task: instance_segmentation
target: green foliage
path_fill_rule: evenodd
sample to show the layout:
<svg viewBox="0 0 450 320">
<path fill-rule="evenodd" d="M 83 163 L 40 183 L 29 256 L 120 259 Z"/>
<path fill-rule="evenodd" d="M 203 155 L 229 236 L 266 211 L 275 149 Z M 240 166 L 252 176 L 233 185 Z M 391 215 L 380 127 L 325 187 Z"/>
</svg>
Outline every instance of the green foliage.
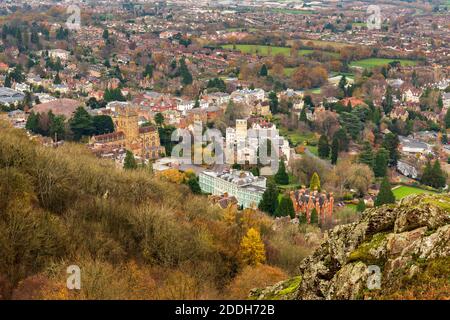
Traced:
<svg viewBox="0 0 450 320">
<path fill-rule="evenodd" d="M 334 166 L 337 162 L 338 157 L 339 153 L 340 145 L 338 138 L 338 137 L 335 136 L 333 139 L 332 145 L 331 148 L 331 162 Z"/>
<path fill-rule="evenodd" d="M 359 162 L 368 165 L 369 167 L 373 167 L 374 165 L 374 156 L 372 147 L 370 143 L 371 142 L 365 141 L 363 145 L 363 148 L 360 154 L 359 155 Z"/>
<path fill-rule="evenodd" d="M 382 181 L 381 183 L 380 190 L 375 201 L 375 206 L 380 206 L 386 204 L 394 204 L 395 202 L 395 197 L 391 189 L 392 189 L 388 179 L 386 176 Z"/>
<path fill-rule="evenodd" d="M 311 212 L 310 223 L 313 224 L 318 224 L 319 220 L 318 221 L 319 216 L 318 218 L 318 213 L 316 209 L 317 208 L 313 208 Z"/>
<path fill-rule="evenodd" d="M 382 147 L 389 151 L 389 163 L 391 166 L 395 166 L 400 158 L 400 155 L 398 150 L 399 140 L 397 135 L 392 133 L 387 133 L 384 137 L 382 144 Z"/>
<path fill-rule="evenodd" d="M 269 103 L 270 109 L 272 113 L 272 114 L 276 114 L 278 112 L 279 102 L 277 95 L 274 91 L 271 91 L 269 94 L 268 99 L 269 97 Z"/>
<path fill-rule="evenodd" d="M 328 158 L 330 154 L 330 147 L 329 145 L 327 136 L 323 135 L 322 135 L 319 140 L 318 145 L 318 151 L 319 157 L 324 158 Z"/>
<path fill-rule="evenodd" d="M 360 199 L 358 203 L 356 208 L 357 212 L 362 212 L 366 209 L 366 205 L 365 204 L 364 199 Z"/>
<path fill-rule="evenodd" d="M 275 214 L 278 204 L 278 191 L 276 185 L 273 181 L 269 180 L 265 191 L 259 204 L 259 209 L 272 215 L 276 215 Z"/>
<path fill-rule="evenodd" d="M 275 182 L 280 185 L 288 185 L 289 183 L 289 177 L 286 171 L 286 168 L 283 160 L 280 160 L 279 163 L 279 167 L 277 172 L 274 177 Z"/>
<path fill-rule="evenodd" d="M 281 200 L 276 210 L 275 215 L 276 216 L 281 217 L 286 216 L 290 216 L 292 219 L 295 218 L 295 212 L 292 200 L 289 196 L 285 195 L 281 198 Z"/>
<path fill-rule="evenodd" d="M 321 189 L 321 185 L 320 178 L 317 172 L 314 172 L 311 178 L 310 183 L 310 188 L 311 190 L 315 190 L 320 191 Z"/>
<path fill-rule="evenodd" d="M 259 72 L 259 75 L 262 77 L 266 77 L 268 74 L 268 70 L 266 65 L 264 64 L 263 64 Z"/>
<path fill-rule="evenodd" d="M 202 192 L 198 181 L 196 177 L 195 176 L 191 176 L 193 177 L 190 177 L 187 183 L 191 191 L 195 194 L 202 194 Z"/>
<path fill-rule="evenodd" d="M 193 80 L 192 76 L 187 66 L 184 58 L 183 57 L 180 61 L 180 65 L 179 69 L 180 77 L 181 75 L 183 85 L 188 85 L 192 84 Z"/>
<path fill-rule="evenodd" d="M 131 151 L 127 150 L 126 153 L 126 155 L 124 161 L 124 169 L 129 170 L 134 170 L 138 168 L 137 163 L 133 154 Z"/>
<path fill-rule="evenodd" d="M 432 167 L 430 161 L 428 161 L 424 169 L 421 179 L 422 184 L 424 184 L 432 187 L 437 189 L 445 187 L 446 183 L 446 177 L 445 172 L 441 169 L 440 162 L 437 158 Z"/>
<path fill-rule="evenodd" d="M 120 88 L 111 89 L 107 88 L 104 93 L 104 97 L 103 98 L 105 102 L 120 101 L 124 102 L 126 99 L 123 95 L 120 89 Z"/>
<path fill-rule="evenodd" d="M 164 124 L 164 117 L 162 113 L 158 112 L 155 116 L 154 119 L 157 126 L 160 127 Z"/>
<path fill-rule="evenodd" d="M 374 163 L 373 169 L 375 177 L 385 177 L 387 173 L 387 170 L 389 162 L 389 151 L 383 148 L 380 148 L 377 152 Z"/>
</svg>

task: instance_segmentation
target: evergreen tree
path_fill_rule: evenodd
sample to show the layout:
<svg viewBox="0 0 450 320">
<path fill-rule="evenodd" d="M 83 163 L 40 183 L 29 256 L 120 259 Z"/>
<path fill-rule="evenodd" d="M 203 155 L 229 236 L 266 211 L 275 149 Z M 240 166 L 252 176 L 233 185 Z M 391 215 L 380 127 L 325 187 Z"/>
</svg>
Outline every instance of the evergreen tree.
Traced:
<svg viewBox="0 0 450 320">
<path fill-rule="evenodd" d="M 124 166 L 123 168 L 127 170 L 133 170 L 137 169 L 138 166 L 137 165 L 136 158 L 135 160 L 133 153 L 127 149 L 126 154 L 124 161 Z"/>
<path fill-rule="evenodd" d="M 340 144 L 338 138 L 335 136 L 333 139 L 331 150 L 331 162 L 334 166 L 337 162 L 339 153 L 339 148 Z"/>
<path fill-rule="evenodd" d="M 311 224 L 318 224 L 319 220 L 318 217 L 318 213 L 315 207 L 314 207 L 311 212 L 310 221 Z"/>
<path fill-rule="evenodd" d="M 275 182 L 280 185 L 288 185 L 289 183 L 289 177 L 286 171 L 286 168 L 283 160 L 280 160 L 279 163 L 279 167 L 277 172 L 274 177 Z"/>
<path fill-rule="evenodd" d="M 188 183 L 187 183 L 191 191 L 195 194 L 200 194 L 202 193 L 201 188 L 197 179 L 194 174 L 194 176 L 189 177 Z"/>
<path fill-rule="evenodd" d="M 318 145 L 318 151 L 319 157 L 320 157 L 325 159 L 329 157 L 330 153 L 330 147 L 327 136 L 326 135 L 322 135 L 319 140 Z"/>
<path fill-rule="evenodd" d="M 370 143 L 371 142 L 365 141 L 361 152 L 359 155 L 359 162 L 367 165 L 372 168 L 374 165 L 374 156 L 372 147 Z"/>
<path fill-rule="evenodd" d="M 200 106 L 200 102 L 198 97 L 197 97 L 194 104 L 193 108 L 199 108 Z"/>
<path fill-rule="evenodd" d="M 384 177 L 384 178 L 381 183 L 380 190 L 375 201 L 375 206 L 380 206 L 386 204 L 391 204 L 395 203 L 395 197 L 391 189 L 391 186 L 387 177 Z"/>
<path fill-rule="evenodd" d="M 389 85 L 386 90 L 386 91 L 383 102 L 382 101 L 382 106 L 385 113 L 387 116 L 392 110 L 394 105 L 392 91 L 392 89 Z"/>
<path fill-rule="evenodd" d="M 357 212 L 362 212 L 366 209 L 366 205 L 365 204 L 364 199 L 360 199 L 356 208 Z"/>
<path fill-rule="evenodd" d="M 450 108 L 449 108 L 446 113 L 444 121 L 445 123 L 445 127 L 448 129 L 450 129 Z"/>
<path fill-rule="evenodd" d="M 306 107 L 305 105 L 302 109 L 301 114 L 300 112 L 300 117 L 299 119 L 301 122 L 308 123 L 308 121 L 306 111 Z"/>
<path fill-rule="evenodd" d="M 295 212 L 292 200 L 289 196 L 285 195 L 281 198 L 281 200 L 276 210 L 275 214 L 277 217 L 290 216 L 292 219 L 295 218 Z"/>
<path fill-rule="evenodd" d="M 94 128 L 92 118 L 89 114 L 84 108 L 80 106 L 76 110 L 72 118 L 69 123 L 70 124 L 70 128 L 74 134 L 74 139 L 78 141 L 84 136 L 89 136 L 93 134 Z"/>
<path fill-rule="evenodd" d="M 276 114 L 278 111 L 279 102 L 278 99 L 277 95 L 273 90 L 271 93 L 270 91 L 268 98 L 269 96 L 269 103 L 270 109 L 272 113 L 272 114 Z"/>
<path fill-rule="evenodd" d="M 260 70 L 259 75 L 262 77 L 266 77 L 268 74 L 268 70 L 266 65 L 264 64 L 263 64 Z"/>
<path fill-rule="evenodd" d="M 39 127 L 39 114 L 37 114 L 33 112 L 31 112 L 27 120 L 25 127 L 28 130 L 34 133 L 38 133 Z"/>
<path fill-rule="evenodd" d="M 107 115 L 99 115 L 92 117 L 92 121 L 94 129 L 94 134 L 99 135 L 110 133 L 114 132 L 115 129 L 113 121 L 111 117 Z"/>
<path fill-rule="evenodd" d="M 343 128 L 341 128 L 335 133 L 334 138 L 336 138 L 337 139 L 339 146 L 338 150 L 339 152 L 344 151 L 348 151 L 349 141 L 350 143 L 348 136 L 346 132 Z"/>
<path fill-rule="evenodd" d="M 319 174 L 318 176 L 317 172 L 314 172 L 311 178 L 310 183 L 310 188 L 311 190 L 315 190 L 320 191 L 321 189 L 321 184 Z"/>
<path fill-rule="evenodd" d="M 373 169 L 375 177 L 385 177 L 387 173 L 387 171 L 389 160 L 389 153 L 386 149 L 382 148 L 380 148 L 377 152 L 376 156 L 375 157 Z"/>
<path fill-rule="evenodd" d="M 192 76 L 187 66 L 184 58 L 183 57 L 180 61 L 180 65 L 179 70 L 183 85 L 188 85 L 192 84 L 193 80 Z"/>
<path fill-rule="evenodd" d="M 155 122 L 158 127 L 161 127 L 164 123 L 164 117 L 162 113 L 159 112 L 155 115 L 154 120 Z"/>
<path fill-rule="evenodd" d="M 389 164 L 392 166 L 396 166 L 399 159 L 400 159 L 400 155 L 398 150 L 399 140 L 399 139 L 397 135 L 392 133 L 389 133 L 385 135 L 385 136 L 382 143 L 382 147 L 389 151 Z"/>
<path fill-rule="evenodd" d="M 153 74 L 153 66 L 149 64 L 147 64 L 143 73 L 143 77 L 146 78 L 146 77 L 151 78 L 152 78 Z"/>
<path fill-rule="evenodd" d="M 299 221 L 299 224 L 302 225 L 306 224 L 307 222 L 307 218 L 305 214 L 301 213 L 300 213 L 298 217 Z"/>
<path fill-rule="evenodd" d="M 274 215 L 276 211 L 276 209 L 278 205 L 278 191 L 276 185 L 273 181 L 269 181 L 266 189 L 259 204 L 259 209 L 272 215 Z"/>
</svg>

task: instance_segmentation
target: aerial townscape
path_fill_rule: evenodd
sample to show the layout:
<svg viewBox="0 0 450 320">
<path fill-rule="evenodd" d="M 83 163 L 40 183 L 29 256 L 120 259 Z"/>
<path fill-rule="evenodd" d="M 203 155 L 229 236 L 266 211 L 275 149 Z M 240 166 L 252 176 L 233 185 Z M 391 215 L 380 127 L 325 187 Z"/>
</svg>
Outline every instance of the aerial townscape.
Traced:
<svg viewBox="0 0 450 320">
<path fill-rule="evenodd" d="M 166 300 L 319 299 L 450 299 L 450 0 L 214 0 L 72 0 L 1 0 L 0 13 L 0 299 L 73 300 L 122 299 Z M 80 271 L 81 286 L 68 286 L 68 266 Z M 379 286 L 369 286 L 373 268 L 380 272 Z"/>
</svg>

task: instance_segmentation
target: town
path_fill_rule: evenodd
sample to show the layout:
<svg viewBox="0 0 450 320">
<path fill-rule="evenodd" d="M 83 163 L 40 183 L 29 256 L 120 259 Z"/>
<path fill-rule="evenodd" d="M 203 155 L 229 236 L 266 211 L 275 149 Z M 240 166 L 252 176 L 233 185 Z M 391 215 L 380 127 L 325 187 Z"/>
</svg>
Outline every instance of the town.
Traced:
<svg viewBox="0 0 450 320">
<path fill-rule="evenodd" d="M 118 171 L 143 173 L 174 188 L 186 186 L 186 190 L 225 215 L 259 214 L 273 221 L 275 229 L 285 230 L 294 226 L 300 235 L 295 238 L 311 250 L 318 246 L 325 233 L 335 227 L 360 221 L 367 209 L 398 203 L 412 195 L 440 196 L 449 194 L 450 167 L 450 2 L 437 0 L 422 2 L 396 0 L 379 4 L 379 26 L 371 20 L 370 1 L 221 0 L 217 1 L 72 1 L 68 4 L 50 0 L 18 0 L 0 2 L 0 122 L 25 133 L 29 140 L 46 149 L 59 150 L 75 145 Z M 244 260 L 250 265 L 258 265 L 267 260 L 260 228 L 250 227 L 245 230 L 241 245 L 246 241 L 255 242 Z M 233 160 L 221 162 L 194 161 L 194 154 L 217 156 L 221 151 Z M 176 154 L 182 140 L 192 142 L 199 136 L 200 140 L 187 151 Z M 290 275 L 297 260 L 286 256 L 284 264 Z M 113 192 L 109 190 L 103 195 L 106 200 Z"/>
</svg>

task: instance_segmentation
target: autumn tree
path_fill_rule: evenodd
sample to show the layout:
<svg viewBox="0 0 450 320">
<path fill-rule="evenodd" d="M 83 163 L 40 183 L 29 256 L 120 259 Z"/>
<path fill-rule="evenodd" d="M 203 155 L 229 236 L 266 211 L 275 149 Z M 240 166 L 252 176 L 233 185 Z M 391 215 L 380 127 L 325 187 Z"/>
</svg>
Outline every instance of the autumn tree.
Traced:
<svg viewBox="0 0 450 320">
<path fill-rule="evenodd" d="M 311 190 L 315 190 L 320 191 L 321 189 L 321 184 L 319 174 L 318 176 L 317 172 L 314 172 L 314 173 L 311 178 L 310 183 L 310 188 Z"/>
<path fill-rule="evenodd" d="M 251 227 L 247 232 L 247 233 L 243 238 L 240 244 L 240 252 L 241 261 L 246 265 L 253 265 L 251 266 L 259 265 L 265 262 L 266 258 L 265 253 L 265 247 L 260 235 L 259 231 Z"/>
</svg>

